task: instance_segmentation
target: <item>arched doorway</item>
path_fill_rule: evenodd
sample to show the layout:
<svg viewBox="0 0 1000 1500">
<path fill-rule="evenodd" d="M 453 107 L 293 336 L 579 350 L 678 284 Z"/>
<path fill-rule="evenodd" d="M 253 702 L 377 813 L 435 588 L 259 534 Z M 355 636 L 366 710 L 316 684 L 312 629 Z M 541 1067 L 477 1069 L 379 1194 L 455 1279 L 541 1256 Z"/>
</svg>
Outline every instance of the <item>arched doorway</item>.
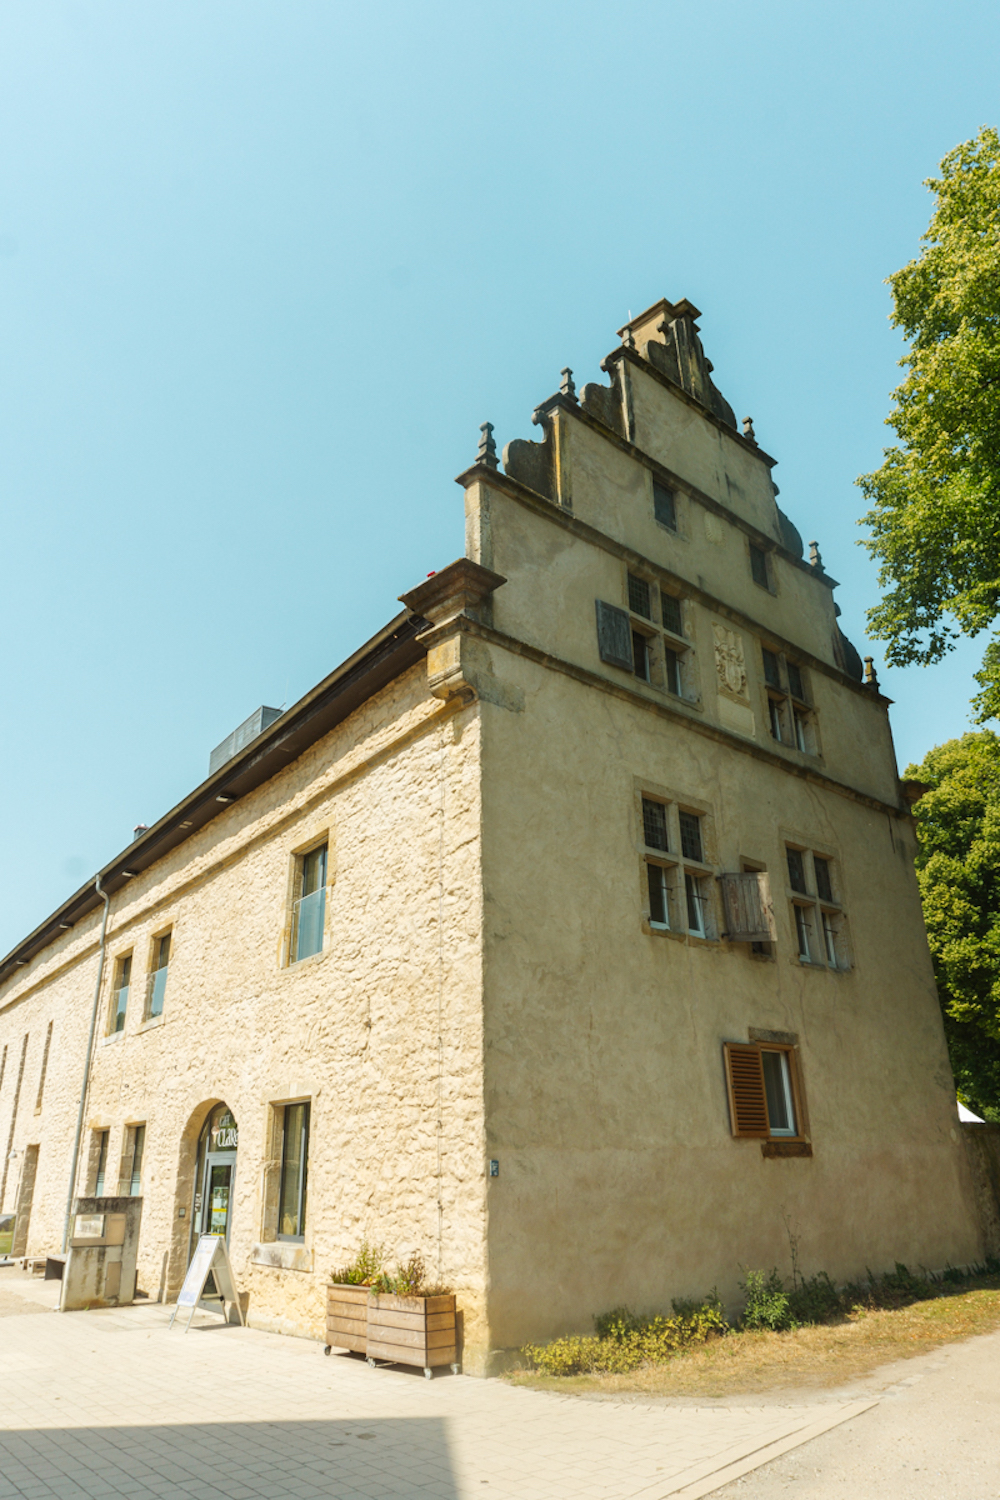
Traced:
<svg viewBox="0 0 1000 1500">
<path fill-rule="evenodd" d="M 224 1236 L 228 1242 L 231 1225 L 238 1143 L 238 1125 L 227 1104 L 221 1102 L 211 1110 L 199 1135 L 194 1186 L 194 1200 L 191 1218 L 192 1233 L 189 1254 L 193 1254 L 199 1235 L 208 1234 Z"/>
</svg>

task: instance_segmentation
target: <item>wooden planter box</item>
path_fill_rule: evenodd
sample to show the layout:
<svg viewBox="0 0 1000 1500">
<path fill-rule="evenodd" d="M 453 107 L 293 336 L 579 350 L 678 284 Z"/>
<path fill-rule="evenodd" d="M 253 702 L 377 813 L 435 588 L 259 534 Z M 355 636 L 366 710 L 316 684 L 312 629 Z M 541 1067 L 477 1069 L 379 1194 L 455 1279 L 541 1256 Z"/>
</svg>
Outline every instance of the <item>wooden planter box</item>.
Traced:
<svg viewBox="0 0 1000 1500">
<path fill-rule="evenodd" d="M 327 1341 L 326 1353 L 332 1346 L 366 1354 L 367 1346 L 367 1306 L 369 1298 L 369 1290 L 366 1286 L 346 1285 L 329 1285 L 327 1291 L 326 1328 Z"/>
<path fill-rule="evenodd" d="M 456 1297 L 452 1294 L 426 1298 L 400 1296 L 389 1294 L 374 1294 L 369 1297 L 367 1316 L 367 1354 L 369 1361 L 382 1360 L 422 1367 L 429 1379 L 434 1368 L 449 1365 L 458 1373 L 456 1322 Z"/>
<path fill-rule="evenodd" d="M 423 1298 L 371 1293 L 366 1286 L 332 1285 L 327 1288 L 326 1353 L 334 1346 L 365 1354 L 372 1365 L 378 1360 L 419 1366 L 429 1379 L 434 1368 L 450 1365 L 455 1373 L 459 1371 L 456 1326 L 456 1297 L 452 1295 Z"/>
</svg>

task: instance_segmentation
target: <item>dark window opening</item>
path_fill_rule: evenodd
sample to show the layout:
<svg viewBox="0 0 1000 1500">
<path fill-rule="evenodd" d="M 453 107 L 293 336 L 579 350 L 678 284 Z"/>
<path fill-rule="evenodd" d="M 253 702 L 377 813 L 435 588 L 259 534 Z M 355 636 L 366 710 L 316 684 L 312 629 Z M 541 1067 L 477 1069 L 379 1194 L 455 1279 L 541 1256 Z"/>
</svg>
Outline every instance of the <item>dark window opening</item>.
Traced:
<svg viewBox="0 0 1000 1500">
<path fill-rule="evenodd" d="M 788 847 L 786 852 L 789 881 L 792 890 L 803 894 L 807 892 L 804 861 L 802 851 Z"/>
<path fill-rule="evenodd" d="M 830 875 L 830 864 L 828 860 L 814 855 L 814 865 L 817 893 L 822 900 L 833 902 L 832 885 Z"/>
<path fill-rule="evenodd" d="M 663 867 L 647 863 L 647 875 L 650 915 L 650 924 L 669 929 L 669 917 L 666 872 Z"/>
<path fill-rule="evenodd" d="M 780 743 L 783 738 L 781 730 L 781 714 L 780 703 L 773 698 L 768 697 L 769 724 L 771 736 Z"/>
<path fill-rule="evenodd" d="M 761 548 L 751 543 L 749 548 L 750 552 L 751 571 L 754 582 L 766 589 L 770 589 L 767 555 Z"/>
<path fill-rule="evenodd" d="M 679 636 L 683 636 L 683 627 L 680 601 L 672 595 L 661 592 L 662 621 L 664 628 Z"/>
<path fill-rule="evenodd" d="M 646 619 L 652 619 L 651 592 L 649 583 L 645 580 L 628 574 L 628 597 L 630 610 Z"/>
<path fill-rule="evenodd" d="M 676 513 L 675 498 L 673 492 L 655 481 L 653 482 L 654 516 L 656 521 L 672 530 L 676 530 Z"/>
<path fill-rule="evenodd" d="M 649 646 L 648 639 L 639 632 L 633 631 L 632 636 L 633 658 L 633 670 L 635 675 L 642 680 L 649 681 L 650 677 Z"/>
<path fill-rule="evenodd" d="M 805 698 L 803 682 L 800 668 L 795 663 L 787 662 L 786 667 L 788 676 L 789 690 L 793 696 L 804 702 Z"/>
<path fill-rule="evenodd" d="M 643 831 L 646 846 L 664 851 L 668 851 L 668 841 L 666 809 L 663 804 L 643 797 L 642 801 Z"/>
<path fill-rule="evenodd" d="M 679 817 L 682 853 L 686 857 L 704 863 L 700 818 L 696 815 L 681 811 Z"/>
<path fill-rule="evenodd" d="M 665 646 L 664 654 L 666 682 L 667 690 L 678 697 L 682 696 L 682 690 L 680 666 L 680 659 L 677 652 Z"/>
<path fill-rule="evenodd" d="M 780 665 L 777 655 L 764 647 L 762 651 L 765 684 L 780 690 L 781 688 Z"/>
</svg>

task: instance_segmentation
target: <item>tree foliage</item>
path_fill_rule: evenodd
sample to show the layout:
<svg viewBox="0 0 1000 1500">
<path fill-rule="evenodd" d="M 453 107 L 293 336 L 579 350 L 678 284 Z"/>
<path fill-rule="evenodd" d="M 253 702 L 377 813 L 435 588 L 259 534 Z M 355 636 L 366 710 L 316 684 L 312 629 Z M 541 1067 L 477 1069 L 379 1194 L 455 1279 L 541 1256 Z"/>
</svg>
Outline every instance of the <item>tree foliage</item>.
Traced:
<svg viewBox="0 0 1000 1500">
<path fill-rule="evenodd" d="M 968 734 L 932 749 L 920 765 L 909 767 L 905 775 L 921 781 L 929 788 L 915 806 L 919 849 L 917 869 L 927 929 L 953 1069 L 962 1101 L 986 1119 L 1000 1120 L 1000 737 L 990 731 Z"/>
<path fill-rule="evenodd" d="M 974 636 L 994 625 L 1000 613 L 1000 138 L 995 128 L 983 128 L 975 138 L 957 147 L 942 160 L 940 178 L 927 180 L 937 199 L 921 254 L 889 279 L 895 305 L 891 320 L 911 343 L 901 364 L 909 373 L 893 394 L 895 405 L 887 421 L 901 442 L 886 450 L 882 467 L 858 480 L 872 507 L 863 518 L 871 533 L 865 544 L 879 561 L 883 601 L 869 613 L 869 633 L 888 643 L 887 660 L 894 665 L 938 662 L 962 634 Z M 973 699 L 980 721 L 1000 715 L 1000 636 L 988 644 L 978 678 L 982 691 Z"/>
</svg>

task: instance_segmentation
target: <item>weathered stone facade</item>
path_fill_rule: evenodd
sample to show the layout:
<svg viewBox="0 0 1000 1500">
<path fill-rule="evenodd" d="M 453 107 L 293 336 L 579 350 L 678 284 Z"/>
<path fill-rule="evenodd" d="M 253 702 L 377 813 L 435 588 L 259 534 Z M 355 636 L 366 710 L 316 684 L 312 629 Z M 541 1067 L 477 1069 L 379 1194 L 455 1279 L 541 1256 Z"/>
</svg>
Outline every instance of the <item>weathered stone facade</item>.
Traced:
<svg viewBox="0 0 1000 1500">
<path fill-rule="evenodd" d="M 488 1370 L 493 1352 L 588 1325 L 592 1313 L 623 1301 L 646 1309 L 716 1286 L 734 1298 L 740 1266 L 786 1263 L 789 1227 L 806 1267 L 845 1276 L 900 1258 L 932 1266 L 972 1261 L 983 1250 L 913 873 L 914 825 L 899 785 L 884 700 L 838 629 L 832 581 L 777 506 L 769 459 L 711 382 L 691 304 L 660 303 L 627 326 L 600 383 L 576 395 L 571 378 L 536 413 L 543 441 L 510 443 L 500 471 L 486 431 L 478 463 L 465 474 L 467 557 L 404 596 L 405 613 L 101 872 L 111 907 L 77 1190 L 90 1190 L 94 1133 L 108 1130 L 107 1191 L 115 1189 L 130 1127 L 145 1124 L 139 1286 L 175 1295 L 190 1253 L 197 1138 L 213 1107 L 223 1100 L 240 1126 L 229 1247 L 253 1324 L 321 1337 L 325 1279 L 368 1236 L 423 1254 L 431 1274 L 459 1291 L 467 1368 Z M 88 886 L 0 965 L 0 1148 L 11 1140 L 0 1209 L 19 1206 L 19 1246 L 37 1254 L 60 1245 L 98 955 L 102 903 Z M 284 1106 L 311 1101 L 306 1229 L 294 1244 L 276 1238 L 274 1207 Z M 301 854 L 325 841 L 328 851 L 322 951 L 290 963 L 290 929 Z M 766 1123 L 748 1133 L 726 1043 L 786 1080 L 787 1106 L 768 1093 Z M 721 891 L 754 887 L 770 927 L 752 943 L 728 935 Z M 162 1015 L 142 1019 L 156 939 L 172 937 Z M 133 965 L 124 1029 L 112 1030 L 112 978 L 124 953 Z"/>
</svg>

